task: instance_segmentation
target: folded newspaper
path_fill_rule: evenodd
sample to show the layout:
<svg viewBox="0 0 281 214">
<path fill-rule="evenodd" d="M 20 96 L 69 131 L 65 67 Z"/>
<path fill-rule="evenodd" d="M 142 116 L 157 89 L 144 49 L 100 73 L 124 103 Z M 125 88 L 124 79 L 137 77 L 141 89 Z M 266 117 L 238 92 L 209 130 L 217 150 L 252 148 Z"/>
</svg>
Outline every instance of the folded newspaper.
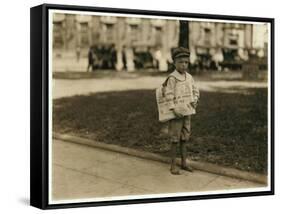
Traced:
<svg viewBox="0 0 281 214">
<path fill-rule="evenodd" d="M 183 83 L 179 82 L 176 86 L 175 91 L 175 95 L 176 95 L 174 99 L 175 107 L 179 111 L 185 116 L 195 114 L 195 109 L 191 106 L 191 102 L 195 101 L 194 100 L 192 92 L 192 86 L 190 86 L 190 87 L 183 82 Z M 165 93 L 163 93 L 163 87 L 165 87 L 166 86 L 162 86 L 156 89 L 156 98 L 159 116 L 159 121 L 161 122 L 165 122 L 172 119 L 176 118 L 176 116 L 173 111 L 169 109 L 168 101 L 167 100 L 165 96 Z"/>
</svg>

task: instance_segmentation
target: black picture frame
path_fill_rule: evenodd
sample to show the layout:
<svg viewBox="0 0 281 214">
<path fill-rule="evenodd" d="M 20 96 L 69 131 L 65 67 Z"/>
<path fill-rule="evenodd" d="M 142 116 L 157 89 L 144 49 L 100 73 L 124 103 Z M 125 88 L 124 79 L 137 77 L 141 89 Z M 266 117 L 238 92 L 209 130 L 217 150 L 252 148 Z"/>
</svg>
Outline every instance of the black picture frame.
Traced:
<svg viewBox="0 0 281 214">
<path fill-rule="evenodd" d="M 42 209 L 50 209 L 113 205 L 149 203 L 175 201 L 222 198 L 270 195 L 274 195 L 274 18 L 269 18 L 219 15 L 176 12 L 139 10 L 96 7 L 65 5 L 46 4 L 30 8 L 30 48 L 31 52 L 30 61 L 31 68 L 30 79 L 31 98 L 30 109 L 31 115 L 30 122 L 31 124 L 30 131 L 30 204 L 35 207 Z M 119 14 L 117 13 L 128 14 L 177 17 L 200 18 L 222 20 L 227 20 L 261 22 L 269 23 L 271 27 L 270 35 L 270 65 L 271 85 L 268 89 L 271 93 L 270 104 L 271 102 L 271 129 L 269 133 L 271 137 L 270 176 L 270 186 L 268 191 L 230 193 L 206 195 L 178 196 L 159 198 L 119 200 L 109 201 L 88 202 L 53 204 L 49 204 L 48 197 L 49 184 L 48 182 L 49 170 L 48 155 L 50 151 L 48 144 L 51 130 L 48 130 L 49 124 L 49 114 L 48 110 L 49 102 L 49 63 L 48 59 L 49 53 L 49 35 L 48 31 L 49 21 L 49 16 L 48 11 L 53 9 L 61 10 L 105 12 Z"/>
</svg>

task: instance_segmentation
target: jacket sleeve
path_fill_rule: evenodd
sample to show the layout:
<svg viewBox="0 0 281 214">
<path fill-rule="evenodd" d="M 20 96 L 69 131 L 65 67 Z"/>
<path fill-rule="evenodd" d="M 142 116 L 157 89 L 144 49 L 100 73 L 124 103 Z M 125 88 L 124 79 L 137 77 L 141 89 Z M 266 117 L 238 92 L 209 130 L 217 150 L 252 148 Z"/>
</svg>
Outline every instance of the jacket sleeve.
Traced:
<svg viewBox="0 0 281 214">
<path fill-rule="evenodd" d="M 172 77 L 170 77 L 167 82 L 165 93 L 166 100 L 168 103 L 169 109 L 174 109 L 175 107 L 174 99 L 175 97 L 175 93 L 176 79 Z"/>
<path fill-rule="evenodd" d="M 198 102 L 200 97 L 200 93 L 198 88 L 195 83 L 194 79 L 192 77 L 192 91 L 196 104 Z"/>
</svg>

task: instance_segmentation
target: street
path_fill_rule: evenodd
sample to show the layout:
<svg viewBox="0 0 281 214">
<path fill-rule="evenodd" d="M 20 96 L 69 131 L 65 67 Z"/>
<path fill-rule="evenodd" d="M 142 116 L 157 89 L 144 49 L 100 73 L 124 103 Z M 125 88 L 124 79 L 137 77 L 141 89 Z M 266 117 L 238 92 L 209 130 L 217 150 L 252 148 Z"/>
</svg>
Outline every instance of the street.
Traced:
<svg viewBox="0 0 281 214">
<path fill-rule="evenodd" d="M 93 93 L 115 91 L 134 90 L 151 89 L 155 89 L 161 85 L 165 81 L 165 77 L 157 76 L 135 76 L 132 73 L 132 78 L 119 78 L 85 79 L 70 80 L 64 79 L 53 79 L 53 99 L 72 96 L 77 95 L 84 95 L 89 93 Z M 267 82 L 239 81 L 229 81 L 221 80 L 209 81 L 205 81 L 201 80 L 197 81 L 195 76 L 195 80 L 201 92 L 202 91 L 216 91 L 232 93 L 239 91 L 240 94 L 243 89 L 256 88 L 263 88 L 267 87 Z"/>
</svg>

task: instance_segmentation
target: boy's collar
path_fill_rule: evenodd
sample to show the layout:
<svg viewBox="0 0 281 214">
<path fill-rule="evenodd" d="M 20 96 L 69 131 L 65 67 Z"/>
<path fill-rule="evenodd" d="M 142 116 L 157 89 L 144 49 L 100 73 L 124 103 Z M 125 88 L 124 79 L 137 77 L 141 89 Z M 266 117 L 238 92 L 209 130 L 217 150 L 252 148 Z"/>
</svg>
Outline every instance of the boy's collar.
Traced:
<svg viewBox="0 0 281 214">
<path fill-rule="evenodd" d="M 177 79 L 182 81 L 183 80 L 186 78 L 186 72 L 183 74 L 180 73 L 176 70 L 170 74 L 173 76 Z"/>
</svg>

